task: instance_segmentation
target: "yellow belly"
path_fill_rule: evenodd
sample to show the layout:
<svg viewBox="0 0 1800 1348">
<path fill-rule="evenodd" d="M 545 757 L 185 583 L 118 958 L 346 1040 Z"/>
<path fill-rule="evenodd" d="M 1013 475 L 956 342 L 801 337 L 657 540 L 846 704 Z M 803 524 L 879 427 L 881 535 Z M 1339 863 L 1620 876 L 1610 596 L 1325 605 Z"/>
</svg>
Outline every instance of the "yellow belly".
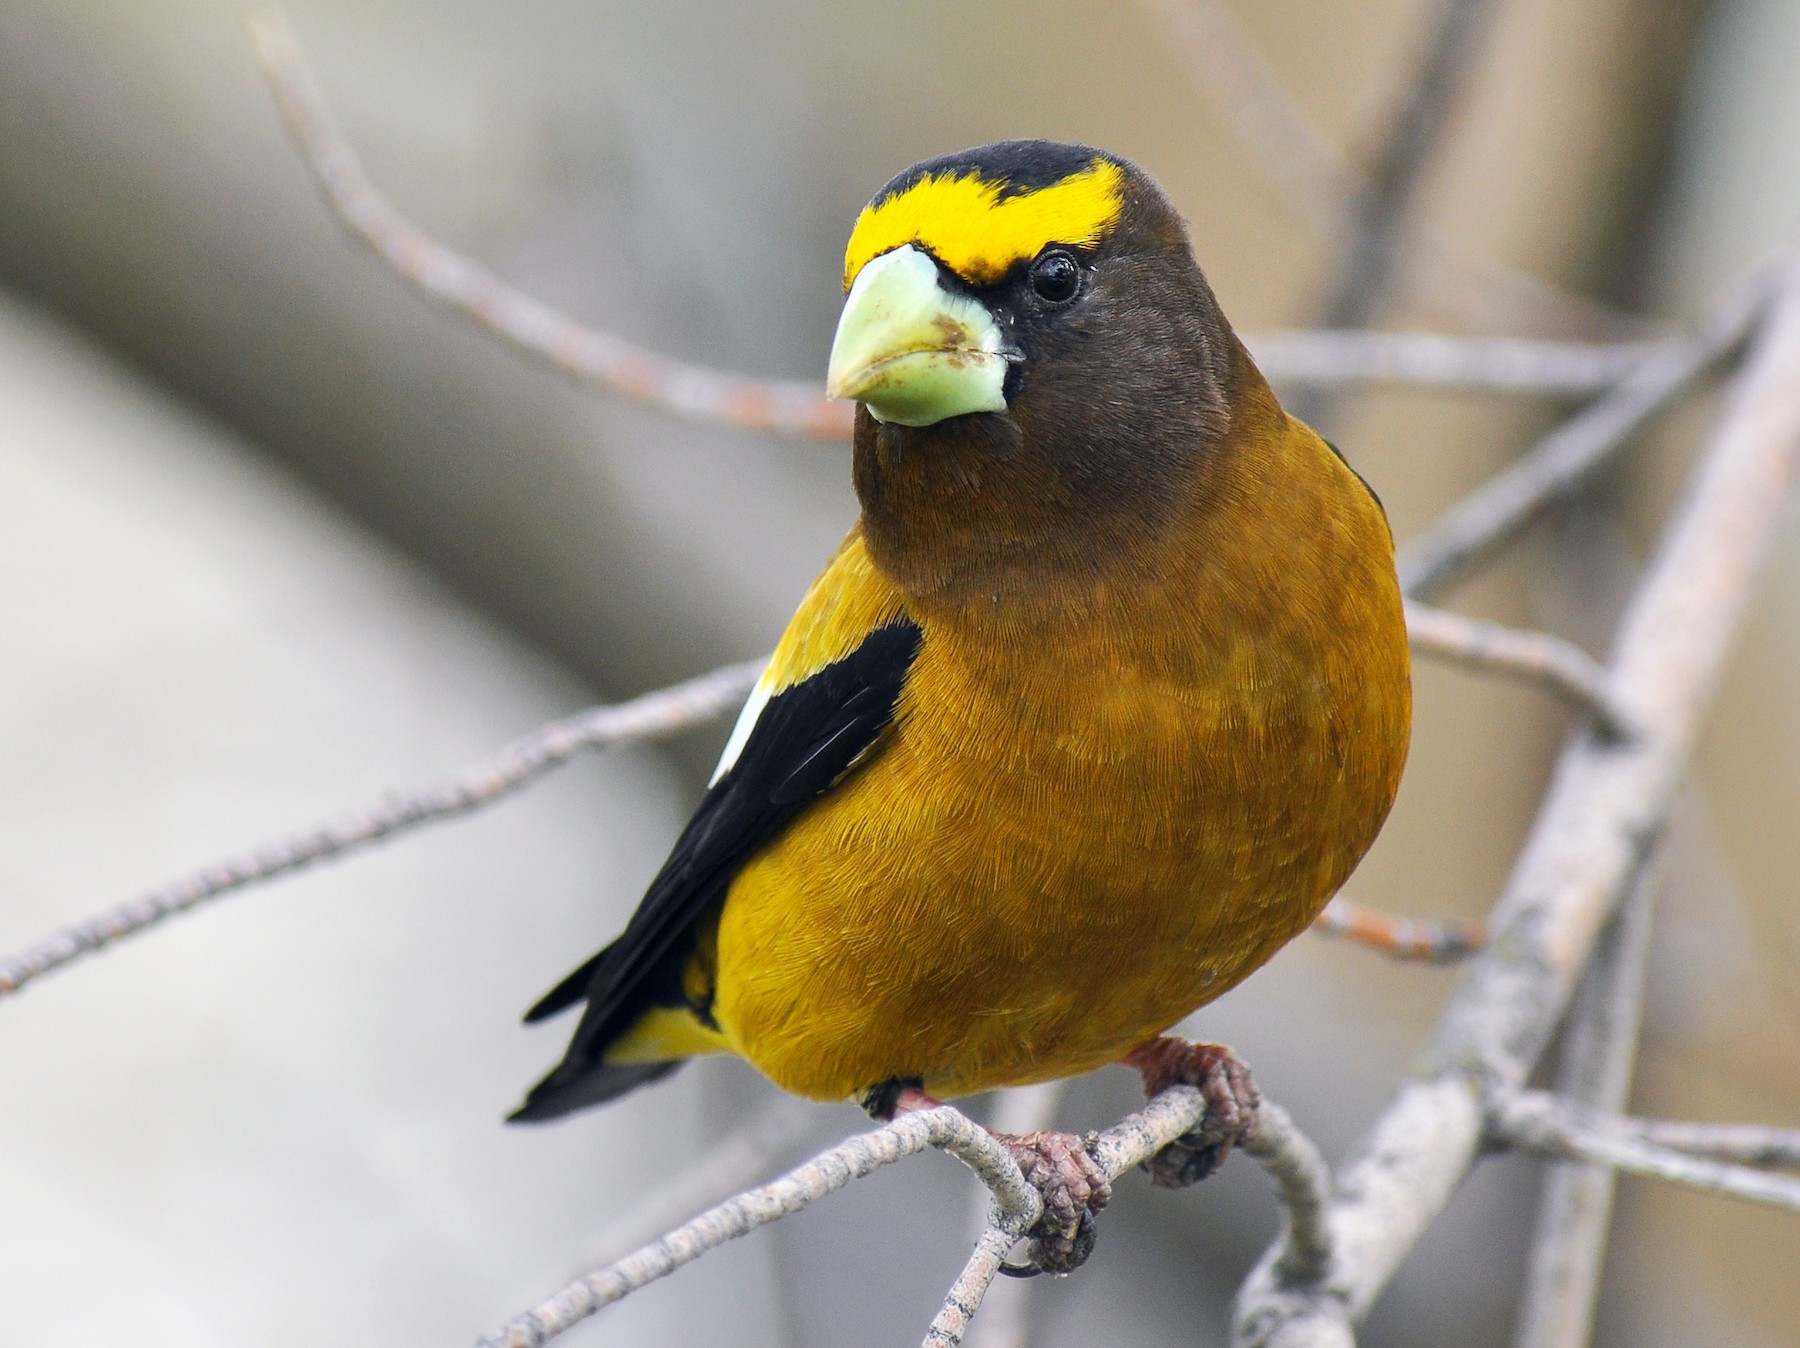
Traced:
<svg viewBox="0 0 1800 1348">
<path fill-rule="evenodd" d="M 1350 607 L 1321 649 L 1294 652 L 1279 631 L 1254 632 L 1205 652 L 1123 653 L 1116 633 L 1073 622 L 1048 649 L 1040 635 L 927 630 L 895 727 L 878 752 L 745 867 L 729 891 L 718 931 L 714 1014 L 729 1044 L 785 1089 L 818 1098 L 846 1098 L 891 1078 L 921 1078 L 930 1093 L 951 1096 L 1083 1072 L 1113 1060 L 1235 984 L 1309 923 L 1368 847 L 1390 805 L 1404 757 L 1409 698 L 1397 596 L 1380 591 Z"/>
</svg>

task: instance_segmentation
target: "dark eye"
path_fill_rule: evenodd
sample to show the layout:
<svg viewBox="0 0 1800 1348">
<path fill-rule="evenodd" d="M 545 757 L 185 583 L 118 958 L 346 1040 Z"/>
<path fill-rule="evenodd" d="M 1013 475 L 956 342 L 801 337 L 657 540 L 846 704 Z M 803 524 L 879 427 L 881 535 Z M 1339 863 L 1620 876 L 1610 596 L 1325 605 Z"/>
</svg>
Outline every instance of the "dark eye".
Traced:
<svg viewBox="0 0 1800 1348">
<path fill-rule="evenodd" d="M 1066 302 L 1074 297 L 1080 286 L 1081 274 L 1079 265 L 1072 255 L 1060 248 L 1043 251 L 1033 262 L 1029 270 L 1029 277 L 1033 290 L 1044 300 L 1054 303 Z"/>
</svg>

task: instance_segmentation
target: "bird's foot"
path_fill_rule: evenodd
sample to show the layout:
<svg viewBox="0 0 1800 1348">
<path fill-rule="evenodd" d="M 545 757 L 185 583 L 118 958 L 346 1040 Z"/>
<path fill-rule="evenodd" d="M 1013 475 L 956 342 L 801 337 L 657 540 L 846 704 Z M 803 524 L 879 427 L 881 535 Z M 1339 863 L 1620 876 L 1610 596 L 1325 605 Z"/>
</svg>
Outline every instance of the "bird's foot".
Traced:
<svg viewBox="0 0 1800 1348">
<path fill-rule="evenodd" d="M 1096 1239 L 1095 1213 L 1105 1207 L 1111 1196 L 1110 1180 L 1088 1151 L 1084 1139 L 1068 1133 L 1043 1131 L 1017 1135 L 997 1132 L 992 1136 L 1010 1151 L 1028 1183 L 1037 1189 L 1043 1201 L 1043 1214 L 1027 1234 L 1027 1257 L 1023 1262 L 1002 1264 L 1002 1271 L 1011 1276 L 1026 1277 L 1043 1273 L 1068 1274 L 1087 1260 Z"/>
<path fill-rule="evenodd" d="M 1172 1084 L 1189 1084 L 1200 1090 L 1207 1110 L 1194 1128 L 1172 1142 L 1144 1163 L 1154 1185 L 1169 1188 L 1184 1187 L 1206 1178 L 1224 1162 L 1232 1147 L 1246 1140 L 1255 1125 L 1261 1097 L 1247 1066 L 1228 1048 L 1165 1036 L 1148 1042 L 1121 1060 L 1142 1072 L 1147 1097 L 1153 1097 Z"/>
<path fill-rule="evenodd" d="M 1018 1277 L 1069 1273 L 1084 1263 L 1093 1246 L 1096 1232 L 1094 1216 L 1111 1198 L 1110 1180 L 1089 1153 L 1084 1139 L 1068 1133 L 1041 1131 L 1018 1135 L 998 1132 L 991 1135 L 1011 1153 L 1027 1182 L 1040 1192 L 1044 1212 L 1026 1235 L 1027 1257 L 1022 1261 L 1002 1264 L 1002 1272 Z M 925 1093 L 917 1081 L 894 1080 L 873 1089 L 864 1098 L 865 1107 L 872 1116 L 884 1119 L 937 1106 L 940 1102 Z"/>
</svg>

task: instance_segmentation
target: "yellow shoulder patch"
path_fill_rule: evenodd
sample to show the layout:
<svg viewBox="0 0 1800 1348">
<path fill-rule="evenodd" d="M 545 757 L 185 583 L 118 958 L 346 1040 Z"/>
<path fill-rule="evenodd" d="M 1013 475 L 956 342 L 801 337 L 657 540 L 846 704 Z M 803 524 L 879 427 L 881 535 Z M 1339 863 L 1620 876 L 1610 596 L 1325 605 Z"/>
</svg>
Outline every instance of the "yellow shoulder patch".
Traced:
<svg viewBox="0 0 1800 1348">
<path fill-rule="evenodd" d="M 871 632 L 895 620 L 905 612 L 899 590 L 873 567 L 859 525 L 847 538 L 806 595 L 784 633 L 758 688 L 773 694 L 804 681 L 823 668 L 845 658 L 863 644 Z"/>
<path fill-rule="evenodd" d="M 918 244 L 972 285 L 992 284 L 1020 261 L 1030 259 L 1051 242 L 1084 247 L 1097 243 L 1123 210 L 1124 171 L 1109 159 L 1097 158 L 1085 169 L 1049 186 L 1000 199 L 1003 184 L 972 175 L 925 177 L 897 194 L 865 207 L 857 220 L 846 253 L 844 284 L 847 290 L 863 266 L 874 257 L 906 244 Z"/>
</svg>

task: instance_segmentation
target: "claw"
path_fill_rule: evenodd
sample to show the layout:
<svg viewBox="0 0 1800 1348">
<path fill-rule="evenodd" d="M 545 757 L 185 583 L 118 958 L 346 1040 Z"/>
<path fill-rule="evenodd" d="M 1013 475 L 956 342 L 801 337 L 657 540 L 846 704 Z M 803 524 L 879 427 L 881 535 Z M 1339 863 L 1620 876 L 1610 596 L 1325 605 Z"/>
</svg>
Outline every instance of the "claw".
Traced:
<svg viewBox="0 0 1800 1348">
<path fill-rule="evenodd" d="M 1142 1046 L 1122 1060 L 1142 1071 L 1147 1098 L 1154 1096 L 1173 1083 L 1197 1086 L 1206 1104 L 1206 1112 L 1197 1125 L 1144 1163 L 1154 1185 L 1171 1188 L 1185 1187 L 1209 1176 L 1222 1164 L 1233 1146 L 1241 1143 L 1254 1128 L 1261 1098 L 1247 1066 L 1226 1047 L 1163 1037 Z"/>
<path fill-rule="evenodd" d="M 1097 1236 L 1097 1222 L 1091 1211 L 1084 1211 L 1081 1215 L 1078 1229 L 1063 1262 L 1067 1266 L 1054 1267 L 1043 1261 L 1036 1243 L 1032 1247 L 1033 1259 L 1003 1261 L 999 1266 L 999 1273 L 1012 1278 L 1031 1278 L 1047 1273 L 1059 1276 L 1067 1273 L 1085 1262 L 1092 1250 Z"/>
<path fill-rule="evenodd" d="M 1072 1134 L 1044 1131 L 1018 1135 L 997 1132 L 991 1135 L 1011 1152 L 1027 1182 L 1037 1189 L 1043 1201 L 1043 1214 L 1026 1236 L 1028 1258 L 1021 1262 L 1004 1262 L 1000 1271 L 1012 1277 L 1029 1277 L 1044 1273 L 1065 1275 L 1084 1263 L 1093 1247 L 1097 1231 L 1094 1216 L 1111 1198 L 1110 1180 L 1088 1151 L 1088 1142 Z M 862 1102 L 872 1116 L 883 1119 L 937 1106 L 940 1102 L 925 1093 L 920 1080 L 895 1078 L 867 1091 Z"/>
<path fill-rule="evenodd" d="M 1028 1277 L 1043 1273 L 1063 1275 L 1082 1265 L 1093 1248 L 1097 1227 L 1093 1216 L 1111 1199 L 1110 1181 L 1090 1155 L 1082 1139 L 1069 1133 L 1037 1132 L 1023 1135 L 995 1134 L 996 1138 L 1011 1151 L 1026 1179 L 1042 1194 L 1044 1213 L 1028 1234 L 1027 1260 L 1002 1264 L 1002 1272 L 1015 1277 Z"/>
</svg>

